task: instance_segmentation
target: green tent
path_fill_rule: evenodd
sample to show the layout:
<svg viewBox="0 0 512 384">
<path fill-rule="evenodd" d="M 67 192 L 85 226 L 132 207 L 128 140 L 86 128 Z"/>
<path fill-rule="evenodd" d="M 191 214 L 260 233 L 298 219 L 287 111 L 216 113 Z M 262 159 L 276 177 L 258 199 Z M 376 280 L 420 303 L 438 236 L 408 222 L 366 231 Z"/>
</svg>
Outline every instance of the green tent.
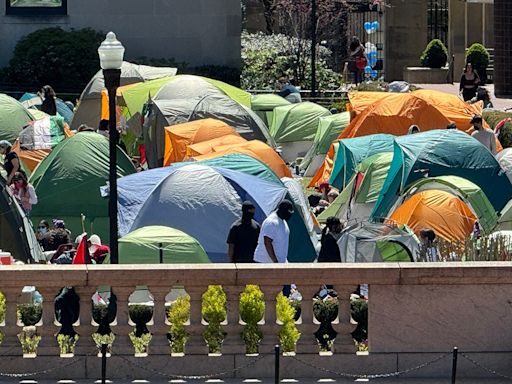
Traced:
<svg viewBox="0 0 512 384">
<path fill-rule="evenodd" d="M 489 200 L 480 187 L 465 179 L 457 176 L 439 176 L 441 177 L 424 178 L 410 184 L 405 192 L 397 202 L 394 207 L 402 205 L 408 198 L 417 193 L 427 190 L 440 190 L 448 192 L 462 199 L 470 207 L 477 217 L 483 233 L 488 234 L 492 232 L 496 225 L 498 220 L 498 216 Z M 396 210 L 393 207 L 392 211 Z"/>
<path fill-rule="evenodd" d="M 168 264 L 189 263 L 210 263 L 205 251 L 196 239 L 179 230 L 170 227 L 160 226 L 147 226 L 138 229 L 126 235 L 119 239 L 119 264 L 153 264 L 164 263 Z"/>
<path fill-rule="evenodd" d="M 512 230 L 512 198 L 503 209 L 500 213 L 500 216 L 498 222 L 497 230 Z"/>
<path fill-rule="evenodd" d="M 277 107 L 274 110 L 274 114 L 272 122 L 270 126 L 270 134 L 277 143 L 281 143 L 303 141 L 313 141 L 317 131 L 320 117 L 332 115 L 327 109 L 317 104 L 310 102 L 303 102 Z"/>
<path fill-rule="evenodd" d="M 416 134 L 397 137 L 394 142 L 394 152 L 393 159 L 388 176 L 371 216 L 377 219 L 387 217 L 396 200 L 407 188 L 412 183 L 426 176 L 433 177 L 451 175 L 460 177 L 472 182 L 481 188 L 491 203 L 495 211 L 501 211 L 505 206 L 512 195 L 512 184 L 496 159 L 488 149 L 475 139 L 463 132 L 456 130 L 433 130 Z"/>
<path fill-rule="evenodd" d="M 394 139 L 394 135 L 384 134 L 375 134 L 366 136 L 339 140 L 339 147 L 335 154 L 333 161 L 334 165 L 329 179 L 329 183 L 339 189 L 345 188 L 346 184 L 350 181 L 359 163 L 371 156 L 380 153 L 393 151 Z"/>
<path fill-rule="evenodd" d="M 268 126 L 272 122 L 274 113 L 273 111 L 275 107 L 290 105 L 290 102 L 284 98 L 276 94 L 260 94 L 256 95 L 253 95 L 251 101 L 251 108 L 264 122 Z"/>
<path fill-rule="evenodd" d="M 332 142 L 336 140 L 342 131 L 347 127 L 350 122 L 350 112 L 343 112 L 328 116 L 321 117 L 318 123 L 318 127 L 311 147 L 304 157 L 303 161 L 301 162 L 300 167 L 302 170 L 306 170 L 305 176 L 313 176 L 322 163 L 327 153 Z"/>
<path fill-rule="evenodd" d="M 387 177 L 393 156 L 393 152 L 385 152 L 371 156 L 358 165 L 356 172 L 350 181 L 333 203 L 323 212 L 318 217 L 319 222 L 325 222 L 328 216 L 336 216 L 343 220 L 350 221 L 356 220 L 359 221 L 368 219 L 370 216 L 375 203 L 377 201 L 382 188 Z"/>
<path fill-rule="evenodd" d="M 12 143 L 17 139 L 19 134 L 25 125 L 26 125 L 31 121 L 35 120 L 32 114 L 17 100 L 7 95 L 0 93 L 0 140 L 7 140 Z"/>
<path fill-rule="evenodd" d="M 101 197 L 99 188 L 106 185 L 109 173 L 109 141 L 103 136 L 93 132 L 81 132 L 59 143 L 53 150 L 36 168 L 29 179 L 34 186 L 40 202 L 33 207 L 32 214 L 33 223 L 43 219 L 48 220 L 56 218 L 65 220 L 67 227 L 75 236 L 83 232 L 81 214 L 85 215 L 87 222 L 84 229 L 89 233 L 96 233 L 103 239 L 107 239 L 109 232 L 108 199 Z M 135 169 L 131 161 L 122 150 L 118 148 L 117 155 L 118 161 L 117 173 L 119 177 L 134 173 Z"/>
</svg>

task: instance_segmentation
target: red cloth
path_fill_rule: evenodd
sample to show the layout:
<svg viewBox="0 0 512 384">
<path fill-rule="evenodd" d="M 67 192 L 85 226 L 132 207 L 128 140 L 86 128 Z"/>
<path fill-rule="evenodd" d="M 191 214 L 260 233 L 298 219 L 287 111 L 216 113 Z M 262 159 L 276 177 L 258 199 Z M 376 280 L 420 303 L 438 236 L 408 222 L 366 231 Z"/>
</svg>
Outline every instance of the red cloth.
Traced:
<svg viewBox="0 0 512 384">
<path fill-rule="evenodd" d="M 87 237 L 88 236 L 84 235 L 81 240 L 74 257 L 72 261 L 72 264 L 90 264 L 90 257 L 88 249 L 87 241 Z"/>
<path fill-rule="evenodd" d="M 498 136 L 501 132 L 501 130 L 506 123 L 512 120 L 512 119 L 508 117 L 503 119 L 499 122 L 498 123 L 495 127 L 495 134 Z"/>
<path fill-rule="evenodd" d="M 145 144 L 140 144 L 139 147 L 140 160 L 140 164 L 142 165 L 146 163 L 146 157 Z"/>
<path fill-rule="evenodd" d="M 98 264 L 104 263 L 103 262 L 106 257 L 106 255 L 110 253 L 110 250 L 108 246 L 104 245 L 96 245 L 96 250 L 92 253 L 91 258 Z"/>
</svg>

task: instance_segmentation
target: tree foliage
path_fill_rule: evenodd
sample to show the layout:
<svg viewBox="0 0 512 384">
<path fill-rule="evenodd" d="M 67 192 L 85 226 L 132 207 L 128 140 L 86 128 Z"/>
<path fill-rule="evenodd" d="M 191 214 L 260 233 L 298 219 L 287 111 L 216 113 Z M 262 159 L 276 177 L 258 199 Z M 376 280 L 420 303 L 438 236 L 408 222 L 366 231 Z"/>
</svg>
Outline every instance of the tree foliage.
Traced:
<svg viewBox="0 0 512 384">
<path fill-rule="evenodd" d="M 486 82 L 487 78 L 486 70 L 490 60 L 490 56 L 487 50 L 483 45 L 478 43 L 474 43 L 469 48 L 466 53 L 466 63 L 471 63 L 474 69 L 478 74 L 483 84 Z"/>
<path fill-rule="evenodd" d="M 421 56 L 421 64 L 426 67 L 433 68 L 441 68 L 445 66 L 447 62 L 448 56 L 447 49 L 441 40 L 437 39 L 433 39 L 427 46 L 423 52 Z"/>
</svg>

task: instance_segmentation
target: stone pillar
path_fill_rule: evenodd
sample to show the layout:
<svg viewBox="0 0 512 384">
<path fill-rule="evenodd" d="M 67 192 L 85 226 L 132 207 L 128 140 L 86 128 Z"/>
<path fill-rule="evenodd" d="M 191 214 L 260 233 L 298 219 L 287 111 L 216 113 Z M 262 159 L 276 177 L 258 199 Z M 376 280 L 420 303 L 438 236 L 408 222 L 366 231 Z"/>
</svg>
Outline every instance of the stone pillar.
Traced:
<svg viewBox="0 0 512 384">
<path fill-rule="evenodd" d="M 509 0 L 494 0 L 494 18 L 495 40 L 494 74 L 495 90 L 496 97 L 512 97 L 512 44 L 510 38 L 512 35 L 512 2 Z"/>
<path fill-rule="evenodd" d="M 448 41 L 449 61 L 452 55 L 455 55 L 454 70 L 454 81 L 458 83 L 460 79 L 465 62 L 466 34 L 466 22 L 465 13 L 466 3 L 456 0 L 450 0 L 449 5 L 449 34 Z"/>
</svg>

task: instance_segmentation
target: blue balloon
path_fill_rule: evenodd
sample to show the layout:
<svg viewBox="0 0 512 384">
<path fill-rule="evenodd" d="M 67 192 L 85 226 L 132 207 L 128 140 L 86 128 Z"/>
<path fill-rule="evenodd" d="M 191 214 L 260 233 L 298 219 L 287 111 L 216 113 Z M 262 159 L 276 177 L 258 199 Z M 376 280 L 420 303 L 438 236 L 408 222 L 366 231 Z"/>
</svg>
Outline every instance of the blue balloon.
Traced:
<svg viewBox="0 0 512 384">
<path fill-rule="evenodd" d="M 368 31 L 372 29 L 372 23 L 368 22 L 366 22 L 365 21 L 364 26 L 365 31 Z"/>
<path fill-rule="evenodd" d="M 375 58 L 376 60 L 377 58 L 377 52 L 375 51 L 370 51 L 367 55 L 369 59 Z"/>
<path fill-rule="evenodd" d="M 375 57 L 370 57 L 369 56 L 368 61 L 369 66 L 374 67 L 377 63 L 377 58 Z"/>
<path fill-rule="evenodd" d="M 375 79 L 378 77 L 378 73 L 377 70 L 372 70 L 371 72 L 371 76 L 374 80 Z"/>
<path fill-rule="evenodd" d="M 367 74 L 371 74 L 372 70 L 372 67 L 368 65 L 364 68 L 364 72 Z"/>
<path fill-rule="evenodd" d="M 377 21 L 373 21 L 375 22 L 371 23 L 371 29 L 377 30 L 379 27 L 379 22 Z"/>
</svg>

